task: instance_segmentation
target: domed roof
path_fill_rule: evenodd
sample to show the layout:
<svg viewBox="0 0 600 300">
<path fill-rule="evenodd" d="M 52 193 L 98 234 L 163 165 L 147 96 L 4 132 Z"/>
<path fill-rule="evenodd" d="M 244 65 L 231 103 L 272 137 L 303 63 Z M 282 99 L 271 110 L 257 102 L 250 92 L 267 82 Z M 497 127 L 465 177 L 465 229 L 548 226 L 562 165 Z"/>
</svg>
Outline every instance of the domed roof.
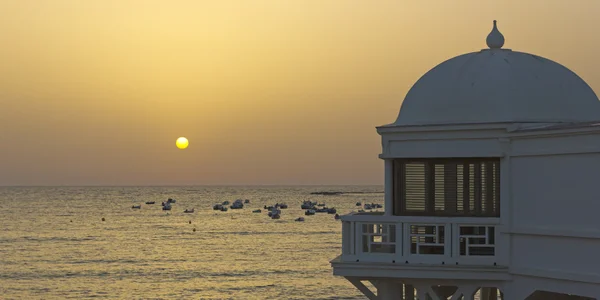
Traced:
<svg viewBox="0 0 600 300">
<path fill-rule="evenodd" d="M 594 92 L 578 75 L 556 62 L 531 54 L 501 48 L 504 43 L 504 36 L 498 31 L 494 20 L 494 27 L 487 39 L 487 44 L 491 48 L 458 56 L 441 63 L 421 77 L 408 92 L 402 104 L 399 115 L 394 125 L 423 125 L 513 122 L 571 122 L 600 120 L 600 101 Z"/>
</svg>

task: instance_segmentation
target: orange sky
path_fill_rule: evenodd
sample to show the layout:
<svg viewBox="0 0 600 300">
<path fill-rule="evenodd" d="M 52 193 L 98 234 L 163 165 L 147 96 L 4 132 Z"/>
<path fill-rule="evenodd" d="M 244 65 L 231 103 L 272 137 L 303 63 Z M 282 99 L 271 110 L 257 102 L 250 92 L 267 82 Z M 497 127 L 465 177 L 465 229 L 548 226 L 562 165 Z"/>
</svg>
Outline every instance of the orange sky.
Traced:
<svg viewBox="0 0 600 300">
<path fill-rule="evenodd" d="M 485 39 L 495 18 L 506 39 L 505 48 L 534 53 L 562 63 L 580 75 L 596 91 L 600 90 L 599 26 L 596 20 L 600 2 L 593 0 L 570 1 L 555 0 L 519 1 L 391 1 L 317 0 L 290 1 L 274 0 L 239 1 L 7 0 L 0 3 L 0 185 L 111 185 L 264 184 L 383 184 L 383 163 L 376 157 L 380 151 L 380 138 L 373 127 L 395 121 L 402 99 L 412 84 L 425 72 L 447 58 L 485 48 Z M 186 151 L 175 148 L 175 139 L 185 135 L 191 142 Z"/>
</svg>

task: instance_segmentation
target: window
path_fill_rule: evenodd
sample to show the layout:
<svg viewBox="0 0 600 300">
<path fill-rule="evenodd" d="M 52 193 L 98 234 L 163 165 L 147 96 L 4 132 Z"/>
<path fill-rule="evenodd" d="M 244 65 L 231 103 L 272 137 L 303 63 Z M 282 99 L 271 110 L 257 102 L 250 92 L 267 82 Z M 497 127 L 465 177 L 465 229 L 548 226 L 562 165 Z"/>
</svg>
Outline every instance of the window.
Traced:
<svg viewBox="0 0 600 300">
<path fill-rule="evenodd" d="M 394 205 L 393 209 L 394 215 L 417 216 L 461 216 L 498 217 L 500 213 L 499 207 L 500 193 L 500 162 L 499 158 L 465 159 L 400 159 L 394 160 Z"/>
</svg>

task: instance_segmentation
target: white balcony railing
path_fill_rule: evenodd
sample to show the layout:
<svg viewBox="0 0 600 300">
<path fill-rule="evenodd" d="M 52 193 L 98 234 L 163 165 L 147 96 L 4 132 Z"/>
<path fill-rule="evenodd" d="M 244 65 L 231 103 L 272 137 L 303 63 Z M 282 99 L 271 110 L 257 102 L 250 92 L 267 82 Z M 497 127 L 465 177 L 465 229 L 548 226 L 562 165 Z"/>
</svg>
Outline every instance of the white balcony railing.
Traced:
<svg viewBox="0 0 600 300">
<path fill-rule="evenodd" d="M 508 246 L 508 239 L 499 233 L 500 223 L 499 218 L 439 217 L 416 217 L 384 216 L 380 214 L 355 214 L 342 216 L 342 261 L 385 262 L 400 264 L 476 265 L 497 266 L 506 264 L 506 257 Z"/>
</svg>

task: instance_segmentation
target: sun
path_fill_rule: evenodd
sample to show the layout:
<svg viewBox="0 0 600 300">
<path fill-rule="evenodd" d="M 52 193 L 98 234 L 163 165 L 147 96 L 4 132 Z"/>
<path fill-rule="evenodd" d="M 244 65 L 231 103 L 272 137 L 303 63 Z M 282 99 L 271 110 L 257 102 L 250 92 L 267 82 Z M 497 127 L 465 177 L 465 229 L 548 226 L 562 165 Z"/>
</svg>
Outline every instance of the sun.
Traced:
<svg viewBox="0 0 600 300">
<path fill-rule="evenodd" d="M 176 141 L 176 146 L 180 149 L 186 149 L 188 147 L 189 143 L 188 139 L 184 137 L 179 137 Z"/>
</svg>

